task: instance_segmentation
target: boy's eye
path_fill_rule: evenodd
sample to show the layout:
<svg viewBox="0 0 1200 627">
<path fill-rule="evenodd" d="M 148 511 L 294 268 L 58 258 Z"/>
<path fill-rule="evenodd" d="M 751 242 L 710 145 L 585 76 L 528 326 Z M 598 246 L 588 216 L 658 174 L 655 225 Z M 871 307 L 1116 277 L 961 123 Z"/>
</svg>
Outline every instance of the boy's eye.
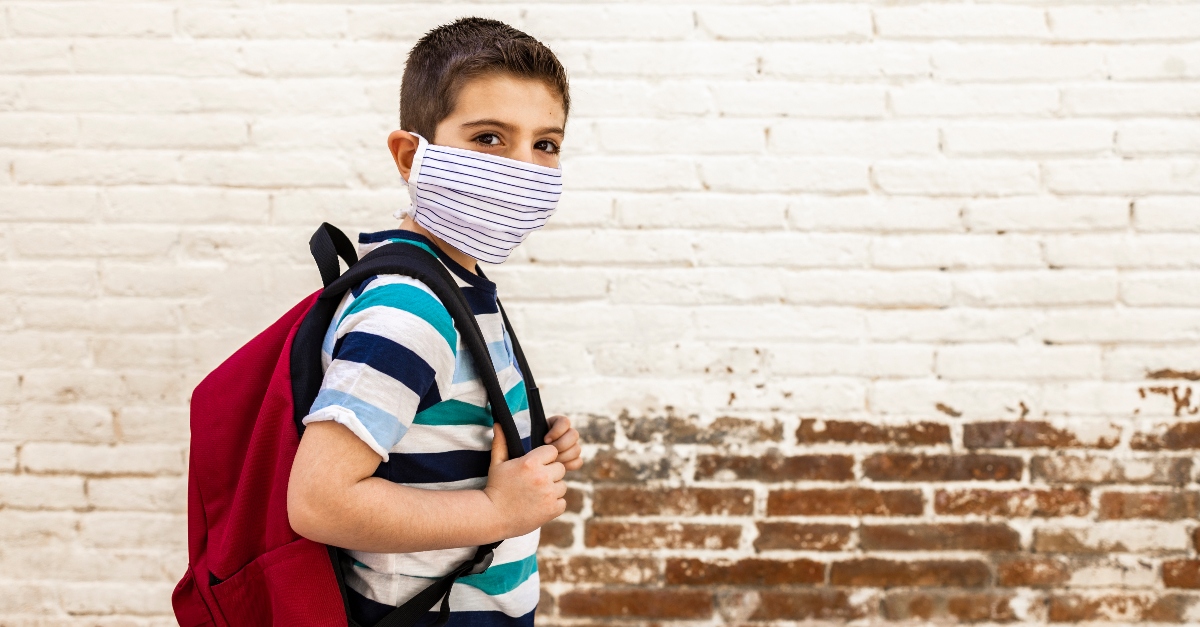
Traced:
<svg viewBox="0 0 1200 627">
<path fill-rule="evenodd" d="M 559 147 L 554 142 L 547 140 L 543 140 L 535 143 L 535 149 L 541 150 L 545 152 L 553 154 L 559 152 Z"/>
<path fill-rule="evenodd" d="M 478 136 L 473 140 L 479 143 L 490 146 L 494 146 L 499 145 L 500 139 L 497 135 L 490 133 L 486 133 Z"/>
</svg>

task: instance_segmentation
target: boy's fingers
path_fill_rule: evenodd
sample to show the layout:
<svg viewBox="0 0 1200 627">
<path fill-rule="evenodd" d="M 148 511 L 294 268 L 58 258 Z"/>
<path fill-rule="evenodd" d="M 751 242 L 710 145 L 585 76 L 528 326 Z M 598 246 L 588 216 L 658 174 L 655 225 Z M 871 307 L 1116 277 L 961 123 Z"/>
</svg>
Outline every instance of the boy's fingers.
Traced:
<svg viewBox="0 0 1200 627">
<path fill-rule="evenodd" d="M 552 442 L 560 437 L 570 429 L 570 420 L 565 416 L 557 415 L 551 417 L 548 421 L 551 427 L 545 438 L 546 443 Z"/>
<path fill-rule="evenodd" d="M 558 451 L 553 445 L 543 445 L 534 449 L 525 455 L 526 458 L 529 458 L 538 465 L 547 465 L 553 463 L 557 459 Z"/>
<path fill-rule="evenodd" d="M 491 451 L 491 460 L 490 465 L 495 466 L 508 460 L 508 456 L 506 439 L 502 430 L 499 424 L 494 424 L 493 430 L 494 436 Z"/>
<path fill-rule="evenodd" d="M 565 463 L 576 459 L 580 457 L 582 453 L 582 450 L 580 446 L 568 447 L 566 450 L 561 450 L 557 458 L 557 461 Z"/>
<path fill-rule="evenodd" d="M 576 446 L 579 440 L 579 435 L 578 431 L 570 430 L 561 437 L 551 442 L 560 452 L 564 452 L 574 446 Z"/>
<path fill-rule="evenodd" d="M 559 482 L 565 477 L 566 470 L 564 464 L 557 462 L 553 462 L 547 466 L 551 474 L 552 481 Z"/>
</svg>

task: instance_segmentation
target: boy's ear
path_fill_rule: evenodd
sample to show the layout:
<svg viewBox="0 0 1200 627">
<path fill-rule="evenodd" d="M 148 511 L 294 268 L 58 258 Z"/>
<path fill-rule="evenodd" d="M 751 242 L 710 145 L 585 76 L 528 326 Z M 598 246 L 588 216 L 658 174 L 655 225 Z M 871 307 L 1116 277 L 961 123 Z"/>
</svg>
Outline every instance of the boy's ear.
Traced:
<svg viewBox="0 0 1200 627">
<path fill-rule="evenodd" d="M 408 181 L 416 151 L 419 145 L 418 137 L 409 132 L 402 130 L 395 130 L 388 135 L 388 146 L 396 163 L 398 170 L 404 179 Z"/>
</svg>

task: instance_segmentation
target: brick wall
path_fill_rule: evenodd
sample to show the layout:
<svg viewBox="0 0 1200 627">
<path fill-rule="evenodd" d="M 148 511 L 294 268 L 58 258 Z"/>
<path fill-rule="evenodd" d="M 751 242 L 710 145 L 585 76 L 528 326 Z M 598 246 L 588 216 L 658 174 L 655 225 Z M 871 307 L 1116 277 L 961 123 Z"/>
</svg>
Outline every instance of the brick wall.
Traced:
<svg viewBox="0 0 1200 627">
<path fill-rule="evenodd" d="M 172 624 L 168 596 L 186 561 L 184 526 L 188 394 L 200 376 L 319 283 L 304 244 L 321 219 L 352 229 L 385 229 L 403 196 L 383 142 L 395 122 L 402 57 L 423 30 L 462 14 L 496 15 L 548 41 L 570 68 L 575 106 L 564 160 L 570 189 L 553 224 L 495 272 L 545 386 L 548 407 L 577 416 L 587 437 L 587 466 L 572 477 L 571 512 L 545 529 L 543 624 L 755 624 L 774 621 L 1200 622 L 1196 457 L 1200 440 L 1200 203 L 1200 6 L 1190 2 L 1014 1 L 944 2 L 412 4 L 214 0 L 162 2 L 23 0 L 0 3 L 0 625 L 139 627 Z"/>
</svg>

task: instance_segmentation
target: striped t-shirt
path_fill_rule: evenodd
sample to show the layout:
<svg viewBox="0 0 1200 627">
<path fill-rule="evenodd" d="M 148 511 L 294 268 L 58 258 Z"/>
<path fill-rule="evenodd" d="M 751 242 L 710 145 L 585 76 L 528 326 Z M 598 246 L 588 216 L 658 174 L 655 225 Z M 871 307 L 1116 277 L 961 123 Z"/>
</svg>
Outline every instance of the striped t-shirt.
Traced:
<svg viewBox="0 0 1200 627">
<path fill-rule="evenodd" d="M 481 489 L 486 486 L 493 432 L 486 392 L 450 315 L 437 297 L 422 283 L 405 275 L 381 275 L 369 278 L 344 296 L 322 344 L 324 378 L 318 395 L 304 424 L 330 419 L 344 425 L 382 457 L 374 476 L 405 485 L 430 490 Z M 540 594 L 535 555 L 540 531 L 501 542 L 491 565 L 484 573 L 458 578 L 450 594 L 451 626 L 530 626 Z M 476 547 L 397 554 L 347 551 L 347 578 L 354 614 L 367 625 L 472 557 Z M 437 255 L 455 278 L 479 324 L 488 347 L 492 363 L 527 452 L 530 447 L 530 419 L 525 386 L 499 312 L 495 284 L 468 271 L 441 252 L 426 238 L 408 231 L 394 230 L 359 235 L 359 255 L 392 241 L 419 246 Z"/>
</svg>

